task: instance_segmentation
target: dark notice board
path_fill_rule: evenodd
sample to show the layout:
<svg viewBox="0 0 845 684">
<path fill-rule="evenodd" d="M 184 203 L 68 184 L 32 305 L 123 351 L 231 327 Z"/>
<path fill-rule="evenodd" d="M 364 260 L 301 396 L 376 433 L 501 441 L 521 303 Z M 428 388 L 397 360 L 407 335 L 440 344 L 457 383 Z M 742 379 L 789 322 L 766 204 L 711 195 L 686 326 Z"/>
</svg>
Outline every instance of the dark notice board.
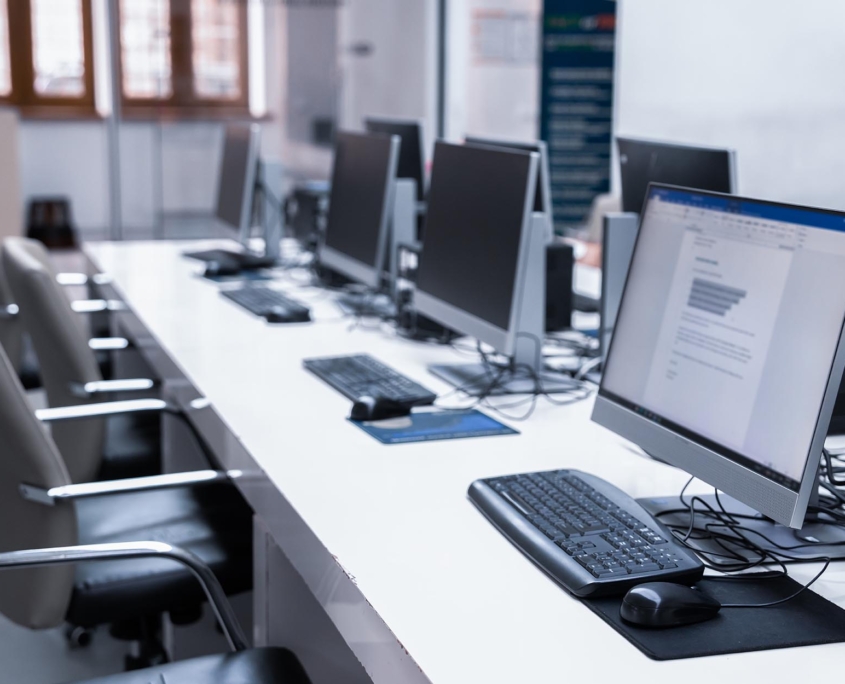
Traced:
<svg viewBox="0 0 845 684">
<path fill-rule="evenodd" d="M 615 0 L 544 0 L 542 47 L 541 112 L 541 138 L 548 142 L 555 222 L 558 232 L 584 223 L 595 195 L 609 192 L 612 139 L 613 76 L 615 51 L 616 5 Z"/>
</svg>

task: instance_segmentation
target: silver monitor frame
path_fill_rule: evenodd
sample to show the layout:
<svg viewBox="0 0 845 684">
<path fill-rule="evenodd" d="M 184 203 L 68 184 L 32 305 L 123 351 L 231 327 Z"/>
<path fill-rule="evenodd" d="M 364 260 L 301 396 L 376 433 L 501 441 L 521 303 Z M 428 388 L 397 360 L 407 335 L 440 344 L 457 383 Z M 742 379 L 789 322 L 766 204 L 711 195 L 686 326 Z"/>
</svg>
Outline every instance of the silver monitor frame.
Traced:
<svg viewBox="0 0 845 684">
<path fill-rule="evenodd" d="M 394 200 L 400 140 L 399 136 L 392 135 L 386 182 L 380 223 L 375 265 L 366 264 L 322 243 L 319 250 L 319 259 L 321 263 L 345 276 L 361 283 L 368 287 L 376 289 L 381 285 L 383 273 L 389 268 L 386 259 L 390 241 L 389 234 Z M 375 134 L 365 133 L 340 132 L 339 135 L 369 136 Z M 329 211 L 331 211 L 331 198 L 330 203 Z"/>
<path fill-rule="evenodd" d="M 592 420 L 637 445 L 653 457 L 679 468 L 737 499 L 779 523 L 795 529 L 802 528 L 810 498 L 817 490 L 817 477 L 823 447 L 845 364 L 845 326 L 840 330 L 838 342 L 807 457 L 799 488 L 796 492 L 714 451 L 691 439 L 658 424 L 622 405 L 604 391 L 605 373 L 593 408 Z M 634 266 L 642 235 L 642 218 L 632 260 Z M 711 196 L 731 198 L 735 195 L 697 191 L 694 192 Z M 618 340 L 618 336 L 613 335 L 608 353 L 609 358 Z M 623 312 L 628 291 L 626 285 L 619 311 Z M 674 188 L 666 185 L 650 184 L 648 198 L 653 188 Z M 767 204 L 790 206 L 775 202 L 759 200 Z"/>
<path fill-rule="evenodd" d="M 529 251 L 534 225 L 533 210 L 540 157 L 538 153 L 528 152 L 531 156 L 528 183 L 525 196 L 516 274 L 514 284 L 508 328 L 504 329 L 421 290 L 417 289 L 414 296 L 415 307 L 418 312 L 435 320 L 446 326 L 457 330 L 495 348 L 499 353 L 509 356 L 516 355 L 517 337 L 522 307 L 526 304 L 524 295 L 528 272 Z"/>
<path fill-rule="evenodd" d="M 539 171 L 538 182 L 542 184 L 543 200 L 543 211 L 549 218 L 554 230 L 553 205 L 551 191 L 550 170 L 548 148 L 547 142 L 543 140 L 523 141 L 507 140 L 469 136 L 465 136 L 465 143 L 474 146 L 497 147 L 511 149 L 519 149 L 525 151 L 525 147 L 532 146 L 537 146 L 539 155 Z"/>
</svg>

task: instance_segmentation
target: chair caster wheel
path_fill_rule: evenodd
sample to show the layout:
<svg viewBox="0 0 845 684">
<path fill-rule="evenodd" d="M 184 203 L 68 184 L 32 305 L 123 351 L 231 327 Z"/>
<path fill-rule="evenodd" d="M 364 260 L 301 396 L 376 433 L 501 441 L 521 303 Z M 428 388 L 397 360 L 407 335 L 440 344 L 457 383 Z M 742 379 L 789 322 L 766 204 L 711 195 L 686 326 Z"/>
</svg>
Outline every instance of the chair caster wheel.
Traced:
<svg viewBox="0 0 845 684">
<path fill-rule="evenodd" d="M 65 631 L 65 638 L 71 650 L 77 650 L 87 648 L 92 643 L 93 637 L 93 631 L 89 629 L 77 626 L 68 626 Z"/>
<path fill-rule="evenodd" d="M 156 666 L 166 664 L 168 659 L 165 653 L 163 651 L 156 653 L 151 653 L 138 656 L 126 655 L 124 659 L 124 671 L 128 672 L 145 669 Z"/>
</svg>

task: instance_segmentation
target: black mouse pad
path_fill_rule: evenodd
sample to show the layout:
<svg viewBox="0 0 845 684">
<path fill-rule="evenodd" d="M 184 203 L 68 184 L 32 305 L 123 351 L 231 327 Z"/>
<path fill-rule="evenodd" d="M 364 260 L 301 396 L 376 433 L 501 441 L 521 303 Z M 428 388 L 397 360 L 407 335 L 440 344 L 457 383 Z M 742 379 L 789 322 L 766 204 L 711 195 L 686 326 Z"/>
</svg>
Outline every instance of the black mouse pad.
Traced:
<svg viewBox="0 0 845 684">
<path fill-rule="evenodd" d="M 707 622 L 679 627 L 658 629 L 639 627 L 623 622 L 619 614 L 622 598 L 618 596 L 583 600 L 587 606 L 650 658 L 657 660 L 671 660 L 823 644 L 845 642 L 845 611 L 808 589 L 792 600 L 781 605 L 767 608 L 723 608 L 717 617 Z M 803 586 L 786 576 L 766 576 L 756 580 L 733 580 L 703 579 L 696 587 L 722 603 L 766 603 L 788 597 Z"/>
</svg>

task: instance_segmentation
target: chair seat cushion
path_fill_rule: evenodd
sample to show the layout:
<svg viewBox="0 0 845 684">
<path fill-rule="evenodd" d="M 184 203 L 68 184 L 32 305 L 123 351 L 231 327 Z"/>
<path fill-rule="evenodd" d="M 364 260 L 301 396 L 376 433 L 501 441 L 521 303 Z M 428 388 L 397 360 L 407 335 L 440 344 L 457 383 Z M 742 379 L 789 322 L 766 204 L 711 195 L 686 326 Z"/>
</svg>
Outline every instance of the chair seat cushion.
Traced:
<svg viewBox="0 0 845 684">
<path fill-rule="evenodd" d="M 90 680 L 78 684 L 179 684 L 309 684 L 309 681 L 297 659 L 291 652 L 284 649 L 254 649 L 222 656 L 210 656 Z"/>
<path fill-rule="evenodd" d="M 211 486 L 153 491 L 81 499 L 76 502 L 80 544 L 93 544 L 138 541 L 160 541 L 191 551 L 210 566 L 228 594 L 233 595 L 250 589 L 252 584 L 252 512 L 232 485 L 216 484 Z M 67 618 L 71 624 L 86 626 L 108 623 L 174 610 L 190 609 L 205 600 L 201 588 L 190 572 L 173 560 L 150 558 L 83 563 L 76 566 L 75 583 Z"/>
<path fill-rule="evenodd" d="M 114 415 L 106 420 L 106 432 L 102 464 L 98 476 L 99 480 L 110 480 L 161 474 L 161 416 L 156 413 Z"/>
</svg>

